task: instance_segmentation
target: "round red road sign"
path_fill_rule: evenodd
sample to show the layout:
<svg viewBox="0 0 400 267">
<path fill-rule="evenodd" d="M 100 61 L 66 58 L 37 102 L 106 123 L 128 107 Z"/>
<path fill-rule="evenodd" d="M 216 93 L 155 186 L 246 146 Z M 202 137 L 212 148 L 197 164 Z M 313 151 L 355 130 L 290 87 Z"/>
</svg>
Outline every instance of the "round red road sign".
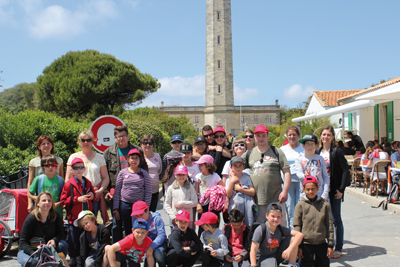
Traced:
<svg viewBox="0 0 400 267">
<path fill-rule="evenodd" d="M 123 121 L 116 117 L 109 115 L 105 115 L 107 116 L 102 116 L 96 119 L 91 125 L 90 129 L 93 133 L 95 142 L 93 142 L 93 145 L 96 150 L 102 153 L 109 147 L 115 144 L 114 135 L 114 128 L 117 126 L 122 126 L 124 125 Z"/>
</svg>

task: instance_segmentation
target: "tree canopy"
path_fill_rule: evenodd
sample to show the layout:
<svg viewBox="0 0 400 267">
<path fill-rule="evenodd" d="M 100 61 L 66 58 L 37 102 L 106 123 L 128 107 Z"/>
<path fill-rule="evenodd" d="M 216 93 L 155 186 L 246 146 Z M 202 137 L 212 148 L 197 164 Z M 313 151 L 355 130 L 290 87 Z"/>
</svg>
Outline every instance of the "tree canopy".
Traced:
<svg viewBox="0 0 400 267">
<path fill-rule="evenodd" d="M 4 109 L 9 110 L 15 112 L 19 112 L 28 109 L 35 109 L 37 105 L 37 100 L 35 94 L 35 89 L 36 83 L 22 83 L 10 88 L 6 89 L 0 93 L 0 106 Z"/>
<path fill-rule="evenodd" d="M 84 116 L 90 119 L 94 119 L 105 114 L 113 114 L 117 115 L 122 113 L 125 105 L 129 105 L 142 100 L 148 95 L 157 91 L 160 86 L 157 79 L 148 74 L 143 74 L 132 64 L 118 60 L 114 56 L 107 54 L 103 54 L 94 50 L 85 50 L 87 51 L 70 52 L 57 59 L 50 65 L 44 69 L 43 74 L 38 77 L 37 82 L 37 93 L 40 109 L 47 111 L 54 111 L 65 117 L 79 117 Z"/>
</svg>

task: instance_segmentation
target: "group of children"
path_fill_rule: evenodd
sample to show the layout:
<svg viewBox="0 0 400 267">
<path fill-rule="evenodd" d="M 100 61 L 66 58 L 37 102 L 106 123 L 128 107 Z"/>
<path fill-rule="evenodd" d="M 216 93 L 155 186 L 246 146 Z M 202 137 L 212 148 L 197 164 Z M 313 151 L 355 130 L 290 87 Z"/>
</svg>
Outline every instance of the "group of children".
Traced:
<svg viewBox="0 0 400 267">
<path fill-rule="evenodd" d="M 255 192 L 249 175 L 243 172 L 245 165 L 244 159 L 240 157 L 232 157 L 229 177 L 225 184 L 216 172 L 216 168 L 210 155 L 203 155 L 195 162 L 200 172 L 190 176 L 188 168 L 194 166 L 186 166 L 181 162 L 173 166 L 173 175 L 166 180 L 170 185 L 165 193 L 164 208 L 171 220 L 172 233 L 167 240 L 165 233 L 164 224 L 158 212 L 150 212 L 147 203 L 141 200 L 133 203 L 130 216 L 133 223 L 125 225 L 126 237 L 111 245 L 110 234 L 106 227 L 96 222 L 91 201 L 94 197 L 94 190 L 90 181 L 83 176 L 85 169 L 83 160 L 77 157 L 70 163 L 74 176 L 62 186 L 54 172 L 57 162 L 54 156 L 50 155 L 41 159 L 46 177 L 53 183 L 39 181 L 40 177 L 36 178 L 29 190 L 33 199 L 39 190 L 55 191 L 58 183 L 60 193 L 59 198 L 55 197 L 57 207 L 65 207 L 69 224 L 69 253 L 72 263 L 76 262 L 82 266 L 123 266 L 138 266 L 144 258 L 147 266 L 153 267 L 156 261 L 160 266 L 192 266 L 201 257 L 203 266 L 273 266 L 277 266 L 286 258 L 289 262 L 289 267 L 296 266 L 296 260 L 298 256 L 303 259 L 304 266 L 329 266 L 329 258 L 332 254 L 333 238 L 333 225 L 328 202 L 322 200 L 329 189 L 329 178 L 326 182 L 326 170 L 315 169 L 315 154 L 310 150 L 315 149 L 313 137 L 302 141 L 306 148 L 305 159 L 299 161 L 299 171 L 303 169 L 303 199 L 295 208 L 294 230 L 281 226 L 282 210 L 279 203 L 272 203 L 267 207 L 266 222 L 255 222 L 256 214 L 253 199 Z M 228 219 L 223 230 L 219 229 L 220 215 L 225 205 L 225 201 L 229 202 L 228 209 Z M 195 234 L 195 225 L 199 226 L 199 235 Z M 195 221 L 196 211 L 199 215 L 199 220 Z"/>
</svg>

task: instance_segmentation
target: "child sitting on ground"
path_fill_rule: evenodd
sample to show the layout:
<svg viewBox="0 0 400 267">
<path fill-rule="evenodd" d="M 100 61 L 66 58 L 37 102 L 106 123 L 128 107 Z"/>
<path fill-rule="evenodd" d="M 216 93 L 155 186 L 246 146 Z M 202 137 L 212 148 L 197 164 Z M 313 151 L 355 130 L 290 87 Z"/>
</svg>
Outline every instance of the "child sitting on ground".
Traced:
<svg viewBox="0 0 400 267">
<path fill-rule="evenodd" d="M 301 232 L 304 236 L 303 243 L 299 250 L 298 254 L 302 261 L 305 267 L 314 266 L 329 266 L 329 258 L 331 258 L 333 254 L 334 238 L 334 233 L 331 213 L 329 203 L 317 196 L 318 186 L 318 182 L 314 176 L 308 176 L 304 178 L 303 189 L 306 195 L 296 206 L 294 216 L 294 230 Z M 327 239 L 329 243 L 325 243 Z"/>
<path fill-rule="evenodd" d="M 193 266 L 200 255 L 202 250 L 202 244 L 199 238 L 193 229 L 188 228 L 190 221 L 190 213 L 185 210 L 179 210 L 176 216 L 176 225 L 174 229 L 169 237 L 169 250 L 166 257 L 168 267 L 178 267 L 176 266 L 188 267 Z"/>
<path fill-rule="evenodd" d="M 243 223 L 245 219 L 243 214 L 240 210 L 235 208 L 235 209 L 230 210 L 229 215 L 229 219 L 230 223 L 225 225 L 224 233 L 228 241 L 229 254 L 225 255 L 224 267 L 231 267 L 233 262 L 238 263 L 238 266 L 242 266 L 244 258 L 248 255 L 248 251 L 246 250 L 247 244 L 247 240 L 249 232 L 249 228 Z"/>
<path fill-rule="evenodd" d="M 188 170 L 186 166 L 182 165 L 178 165 L 175 169 L 175 181 L 168 188 L 165 198 L 164 205 L 164 209 L 169 216 L 174 227 L 176 224 L 176 217 L 178 210 L 185 210 L 189 212 L 191 218 L 193 218 L 193 209 L 197 204 L 197 197 L 195 189 L 188 179 Z M 190 223 L 189 227 L 194 229 L 194 224 Z"/>
<path fill-rule="evenodd" d="M 200 239 L 203 244 L 202 259 L 203 260 L 202 265 L 204 267 L 219 267 L 223 265 L 224 257 L 226 255 L 229 253 L 228 245 L 228 241 L 226 237 L 223 233 L 218 227 L 219 223 L 218 217 L 215 213 L 211 212 L 206 212 L 201 215 L 200 220 L 196 221 L 195 224 L 202 227 L 204 231 L 201 233 Z"/>
<path fill-rule="evenodd" d="M 80 212 L 84 210 L 93 210 L 92 201 L 94 197 L 94 190 L 90 181 L 82 175 L 86 171 L 82 158 L 76 158 L 71 161 L 71 166 L 74 176 L 66 182 L 61 193 L 60 203 L 65 207 L 69 224 L 69 235 L 68 239 L 69 249 L 69 255 L 71 259 L 69 265 L 71 266 L 76 265 L 81 266 L 80 253 L 80 245 L 79 238 L 83 231 L 83 229 L 74 226 L 73 223 L 78 217 Z"/>
<path fill-rule="evenodd" d="M 261 223 L 255 230 L 252 238 L 252 242 L 250 252 L 250 258 L 251 266 L 269 267 L 270 266 L 278 266 L 282 263 L 284 259 L 288 259 L 289 261 L 288 267 L 296 267 L 296 262 L 298 251 L 298 247 L 302 240 L 303 234 L 297 231 L 281 226 L 280 224 L 282 220 L 282 209 L 279 203 L 274 202 L 268 205 L 266 216 L 267 221 L 265 223 Z M 258 251 L 259 249 L 259 259 L 257 259 Z"/>
<path fill-rule="evenodd" d="M 85 210 L 80 212 L 78 218 L 74 222 L 75 227 L 83 228 L 85 231 L 81 234 L 80 239 L 80 253 L 82 265 L 86 267 L 107 267 L 107 262 L 105 248 L 107 245 L 111 244 L 109 230 L 102 224 L 97 224 L 96 218 L 92 211 Z"/>
<path fill-rule="evenodd" d="M 255 190 L 252 183 L 251 179 L 249 175 L 243 172 L 244 168 L 245 168 L 244 159 L 236 155 L 231 161 L 230 171 L 229 177 L 226 181 L 226 193 L 229 200 L 228 212 L 235 208 L 239 209 L 245 214 L 244 219 L 244 223 L 249 226 L 253 225 L 255 218 L 256 217 L 254 213 L 256 204 L 254 203 L 253 198 L 255 195 Z"/>
<path fill-rule="evenodd" d="M 153 241 L 147 236 L 149 227 L 148 222 L 143 219 L 137 219 L 133 224 L 132 233 L 116 243 L 111 246 L 106 246 L 107 256 L 110 267 L 117 267 L 121 266 L 122 260 L 126 260 L 129 267 L 140 267 L 140 262 L 145 253 L 146 255 L 147 262 L 149 267 L 154 267 L 155 264 L 153 256 L 153 250 L 149 248 Z"/>
</svg>

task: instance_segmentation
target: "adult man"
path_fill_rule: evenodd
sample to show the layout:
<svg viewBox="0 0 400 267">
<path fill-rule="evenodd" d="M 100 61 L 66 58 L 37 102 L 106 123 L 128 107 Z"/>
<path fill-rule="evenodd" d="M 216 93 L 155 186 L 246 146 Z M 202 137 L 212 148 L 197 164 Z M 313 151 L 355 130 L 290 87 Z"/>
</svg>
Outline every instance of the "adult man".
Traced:
<svg viewBox="0 0 400 267">
<path fill-rule="evenodd" d="M 364 145 L 363 142 L 360 136 L 356 135 L 355 135 L 350 131 L 347 132 L 347 137 L 352 140 L 355 146 L 356 150 L 356 151 L 360 151 L 360 148 L 365 146 Z"/>
<path fill-rule="evenodd" d="M 207 143 L 204 137 L 203 136 L 195 138 L 194 147 L 192 154 L 192 161 L 197 161 L 202 155 L 207 154 Z"/>
<path fill-rule="evenodd" d="M 347 142 L 346 142 L 344 146 L 340 148 L 342 151 L 344 155 L 355 155 L 356 151 L 353 149 L 354 143 L 353 141 L 349 141 Z"/>
<path fill-rule="evenodd" d="M 138 146 L 134 145 L 129 142 L 129 137 L 128 130 L 126 126 L 118 126 L 114 128 L 114 136 L 115 144 L 106 150 L 103 155 L 105 159 L 107 166 L 108 173 L 110 178 L 109 189 L 114 189 L 115 187 L 117 177 L 120 171 L 125 168 L 129 166 L 127 157 L 129 150 L 136 148 L 141 154 L 139 167 L 147 171 L 148 171 L 148 167 L 144 157 L 143 150 Z M 113 231 L 112 233 L 113 243 L 117 242 L 123 238 L 122 233 L 122 220 L 113 220 Z M 113 196 L 113 190 L 106 193 L 105 198 L 107 200 L 112 200 Z"/>
<path fill-rule="evenodd" d="M 257 146 L 243 154 L 242 157 L 246 163 L 246 168 L 250 168 L 250 174 L 256 193 L 256 203 L 258 206 L 258 215 L 256 221 L 261 222 L 265 221 L 265 213 L 266 215 L 268 205 L 273 202 L 279 202 L 282 208 L 283 216 L 282 225 L 287 227 L 287 223 L 285 202 L 287 198 L 291 182 L 290 167 L 284 153 L 278 148 L 272 149 L 268 142 L 269 131 L 265 125 L 258 125 L 255 129 L 254 133 Z M 284 178 L 284 185 L 282 191 L 282 179 L 279 171 L 282 171 Z M 249 152 L 248 163 L 246 159 Z"/>
</svg>

